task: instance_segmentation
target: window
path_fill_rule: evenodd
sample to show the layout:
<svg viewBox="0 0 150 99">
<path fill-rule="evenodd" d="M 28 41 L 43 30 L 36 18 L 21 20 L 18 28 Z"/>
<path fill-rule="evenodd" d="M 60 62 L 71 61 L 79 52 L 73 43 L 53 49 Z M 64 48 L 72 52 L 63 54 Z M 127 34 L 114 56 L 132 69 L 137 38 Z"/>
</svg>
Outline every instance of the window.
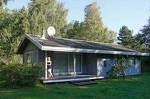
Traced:
<svg viewBox="0 0 150 99">
<path fill-rule="evenodd" d="M 81 54 L 77 53 L 69 53 L 68 58 L 68 62 L 69 62 L 68 66 L 69 68 L 69 72 L 74 72 L 74 68 L 75 70 L 76 68 L 75 72 L 78 72 L 76 73 L 81 72 Z M 75 59 L 75 68 L 74 67 L 74 57 Z"/>
<path fill-rule="evenodd" d="M 24 55 L 24 63 L 31 64 L 32 62 L 32 52 L 26 52 Z"/>
<path fill-rule="evenodd" d="M 81 67 L 82 69 L 81 64 L 82 66 L 81 61 L 81 54 L 76 54 L 76 72 L 81 72 Z"/>
<path fill-rule="evenodd" d="M 77 74 L 82 72 L 82 55 L 79 53 L 67 53 L 55 52 L 54 57 L 53 67 L 53 71 L 54 75 L 59 75 L 74 74 L 76 72 Z"/>
<path fill-rule="evenodd" d="M 131 58 L 127 61 L 129 61 L 129 66 L 133 66 L 134 64 L 134 60 L 135 59 Z"/>
<path fill-rule="evenodd" d="M 74 54 L 73 53 L 69 53 L 68 55 L 68 59 L 69 65 L 68 63 L 69 71 L 70 72 L 74 72 Z"/>
<path fill-rule="evenodd" d="M 104 60 L 104 67 L 107 67 L 107 60 Z"/>
<path fill-rule="evenodd" d="M 53 71 L 55 74 L 64 75 L 68 73 L 68 60 L 67 53 L 63 53 L 55 52 L 54 56 L 55 54 L 54 58 L 55 57 L 53 64 Z"/>
</svg>

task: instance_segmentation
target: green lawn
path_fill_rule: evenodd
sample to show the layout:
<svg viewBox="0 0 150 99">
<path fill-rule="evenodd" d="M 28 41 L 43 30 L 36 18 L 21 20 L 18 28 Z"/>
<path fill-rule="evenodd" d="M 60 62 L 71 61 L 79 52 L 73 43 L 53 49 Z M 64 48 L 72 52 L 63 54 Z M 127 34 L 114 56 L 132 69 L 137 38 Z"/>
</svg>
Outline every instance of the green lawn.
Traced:
<svg viewBox="0 0 150 99">
<path fill-rule="evenodd" d="M 122 79 L 104 80 L 99 80 L 98 79 L 97 84 L 91 85 L 82 86 L 78 86 L 70 84 L 53 84 L 45 85 L 37 84 L 37 86 L 36 87 L 28 88 L 12 89 L 0 88 L 0 99 L 150 99 L 150 73 L 145 73 L 139 76 L 129 77 L 126 80 Z"/>
</svg>

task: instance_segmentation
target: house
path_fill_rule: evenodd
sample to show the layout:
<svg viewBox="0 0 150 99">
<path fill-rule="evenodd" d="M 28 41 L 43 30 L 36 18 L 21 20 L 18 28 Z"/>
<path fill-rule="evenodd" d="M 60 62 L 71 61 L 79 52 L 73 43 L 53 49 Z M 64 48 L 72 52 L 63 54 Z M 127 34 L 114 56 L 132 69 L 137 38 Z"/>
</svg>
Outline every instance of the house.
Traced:
<svg viewBox="0 0 150 99">
<path fill-rule="evenodd" d="M 142 56 L 146 56 L 150 55 L 147 53 L 143 53 L 130 49 L 124 47 L 116 44 L 109 44 L 93 42 L 81 40 L 66 39 L 62 38 L 54 37 L 41 38 L 40 36 L 35 36 L 27 34 L 25 34 L 25 39 L 21 42 L 17 52 L 17 54 L 22 54 L 23 56 L 23 63 L 26 63 L 31 64 L 29 63 L 36 64 L 42 63 L 44 64 L 45 72 L 43 82 L 46 83 L 58 82 L 73 81 L 83 80 L 94 79 L 99 79 L 103 78 L 107 76 L 107 73 L 115 63 L 120 56 L 125 57 L 127 61 L 130 66 L 129 68 L 125 70 L 125 74 L 128 75 L 133 75 L 140 74 L 141 72 L 141 66 L 140 57 Z"/>
</svg>

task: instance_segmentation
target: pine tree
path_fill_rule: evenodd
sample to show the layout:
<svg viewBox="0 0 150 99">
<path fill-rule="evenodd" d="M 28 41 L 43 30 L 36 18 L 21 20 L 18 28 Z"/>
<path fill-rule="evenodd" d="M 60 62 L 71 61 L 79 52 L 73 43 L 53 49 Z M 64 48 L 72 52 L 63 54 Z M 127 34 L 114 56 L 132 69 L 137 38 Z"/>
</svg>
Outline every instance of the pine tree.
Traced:
<svg viewBox="0 0 150 99">
<path fill-rule="evenodd" d="M 122 26 L 122 27 L 119 32 L 118 40 L 120 41 L 119 44 L 124 45 L 122 46 L 129 47 L 130 49 L 132 42 L 132 31 L 130 29 L 129 30 L 127 26 Z"/>
<path fill-rule="evenodd" d="M 133 37 L 132 48 L 133 48 L 139 51 L 142 51 L 143 47 L 142 49 L 142 45 L 144 42 L 142 38 L 142 35 L 143 34 L 139 33 L 137 34 Z"/>
<path fill-rule="evenodd" d="M 142 35 L 143 45 L 145 46 L 144 50 L 146 51 L 150 51 L 150 18 L 148 21 L 148 24 L 144 26 L 142 30 L 140 31 L 142 31 Z"/>
</svg>

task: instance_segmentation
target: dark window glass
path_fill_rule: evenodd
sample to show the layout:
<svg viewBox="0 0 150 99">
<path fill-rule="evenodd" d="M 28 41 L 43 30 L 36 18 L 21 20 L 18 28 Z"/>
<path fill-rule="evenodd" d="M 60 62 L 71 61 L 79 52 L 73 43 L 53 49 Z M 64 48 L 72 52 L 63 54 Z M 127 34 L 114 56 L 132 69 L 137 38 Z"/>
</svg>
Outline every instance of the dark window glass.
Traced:
<svg viewBox="0 0 150 99">
<path fill-rule="evenodd" d="M 107 60 L 105 60 L 104 63 L 104 67 L 107 67 Z"/>
<path fill-rule="evenodd" d="M 25 53 L 24 58 L 24 62 L 27 64 L 31 64 L 32 62 L 32 53 L 30 52 L 31 53 L 27 52 L 29 53 Z"/>
</svg>

